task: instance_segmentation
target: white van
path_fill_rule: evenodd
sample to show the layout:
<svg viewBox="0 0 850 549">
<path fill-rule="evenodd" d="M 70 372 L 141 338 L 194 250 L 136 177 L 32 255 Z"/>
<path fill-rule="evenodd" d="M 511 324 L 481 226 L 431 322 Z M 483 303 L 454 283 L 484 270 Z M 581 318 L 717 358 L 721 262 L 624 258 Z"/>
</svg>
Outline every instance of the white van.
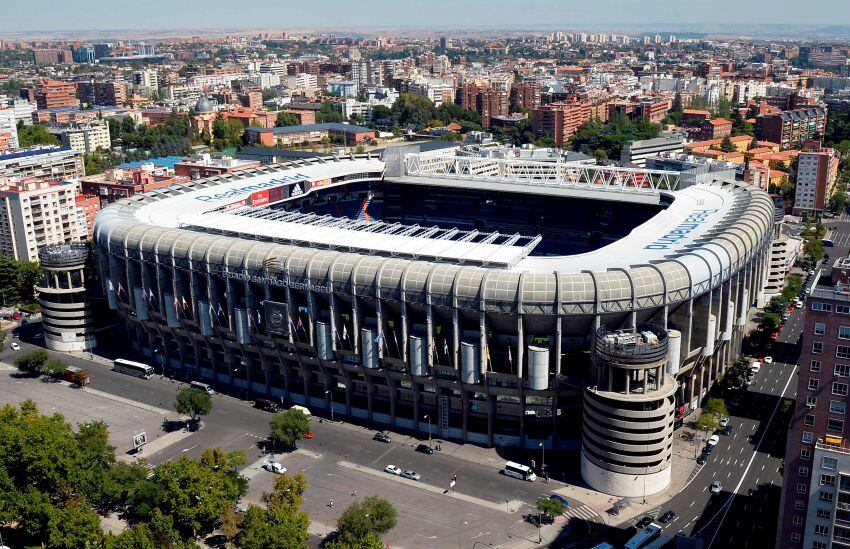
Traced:
<svg viewBox="0 0 850 549">
<path fill-rule="evenodd" d="M 292 410 L 300 410 L 307 418 L 311 418 L 312 415 L 309 409 L 303 406 L 298 405 L 294 405 L 289 409 Z"/>
<path fill-rule="evenodd" d="M 210 395 L 214 395 L 214 390 L 208 384 L 196 381 L 193 381 L 189 383 L 191 389 L 206 393 Z"/>
<path fill-rule="evenodd" d="M 10 348 L 14 351 L 18 351 L 20 350 L 20 346 L 17 342 L 13 342 L 10 344 Z"/>
<path fill-rule="evenodd" d="M 761 367 L 761 362 L 759 361 L 753 361 L 750 366 L 750 371 L 755 374 L 759 372 Z"/>
</svg>

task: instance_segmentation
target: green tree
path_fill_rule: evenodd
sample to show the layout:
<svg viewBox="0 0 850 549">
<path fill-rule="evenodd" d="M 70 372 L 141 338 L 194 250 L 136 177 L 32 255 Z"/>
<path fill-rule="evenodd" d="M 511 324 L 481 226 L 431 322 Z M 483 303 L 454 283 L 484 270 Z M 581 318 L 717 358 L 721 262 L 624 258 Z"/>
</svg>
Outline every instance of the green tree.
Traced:
<svg viewBox="0 0 850 549">
<path fill-rule="evenodd" d="M 368 532 L 364 537 L 354 540 L 347 538 L 340 538 L 330 542 L 325 545 L 325 549 L 384 549 L 385 546 L 378 535 L 373 532 Z"/>
<path fill-rule="evenodd" d="M 294 115 L 284 111 L 280 111 L 277 116 L 275 125 L 279 127 L 292 126 L 299 125 L 300 123 L 298 118 Z"/>
<path fill-rule="evenodd" d="M 552 519 L 563 514 L 566 509 L 566 507 L 562 501 L 551 498 L 545 497 L 538 499 L 536 505 L 538 510 L 549 518 Z"/>
<path fill-rule="evenodd" d="M 85 154 L 84 157 L 84 165 L 85 175 L 88 176 L 103 173 L 102 159 L 99 155 L 93 154 Z"/>
<path fill-rule="evenodd" d="M 731 119 L 731 102 L 724 97 L 721 97 L 715 106 L 714 112 L 714 116 L 719 118 L 723 118 L 728 120 Z"/>
<path fill-rule="evenodd" d="M 187 387 L 180 390 L 177 395 L 174 405 L 174 409 L 179 413 L 189 415 L 192 424 L 196 426 L 201 417 L 210 413 L 212 406 L 212 399 L 209 394 Z"/>
<path fill-rule="evenodd" d="M 222 534 L 229 543 L 234 543 L 241 530 L 241 526 L 245 516 L 235 511 L 233 508 L 226 508 L 219 518 L 220 530 Z"/>
<path fill-rule="evenodd" d="M 54 358 L 50 358 L 38 367 L 39 374 L 57 377 L 61 377 L 67 369 L 67 364 L 60 360 Z"/>
<path fill-rule="evenodd" d="M 336 110 L 332 101 L 324 101 L 320 109 L 316 114 L 316 123 L 335 123 L 342 122 L 343 120 L 342 114 Z"/>
<path fill-rule="evenodd" d="M 829 199 L 828 208 L 834 214 L 839 214 L 844 211 L 847 206 L 847 183 L 841 182 L 836 185 L 834 190 Z"/>
<path fill-rule="evenodd" d="M 437 118 L 437 111 L 433 103 L 429 99 L 413 94 L 401 94 L 392 105 L 391 112 L 393 118 L 396 123 L 401 126 L 406 126 L 411 125 L 417 128 L 424 128 L 430 120 Z"/>
<path fill-rule="evenodd" d="M 721 387 L 725 390 L 734 390 L 740 388 L 746 380 L 748 374 L 750 370 L 750 361 L 742 357 L 739 357 L 725 372 L 721 381 Z"/>
<path fill-rule="evenodd" d="M 18 137 L 20 147 L 29 147 L 37 145 L 57 145 L 60 143 L 58 138 L 54 135 L 48 132 L 45 125 L 41 124 L 36 124 L 29 126 L 18 125 Z"/>
<path fill-rule="evenodd" d="M 306 481 L 301 473 L 294 476 L 284 474 L 276 477 L 272 492 L 263 494 L 262 499 L 265 507 L 251 504 L 246 512 L 238 540 L 238 545 L 244 549 L 265 549 L 299 547 L 308 539 L 309 516 L 300 509 L 306 489 Z"/>
<path fill-rule="evenodd" d="M 240 146 L 242 143 L 242 137 L 244 133 L 244 127 L 240 121 L 232 119 L 225 120 L 218 117 L 213 123 L 213 146 L 218 149 Z"/>
<path fill-rule="evenodd" d="M 135 524 L 129 529 L 116 536 L 109 536 L 104 543 L 106 549 L 195 549 L 199 547 L 193 540 L 185 541 L 181 540 L 180 534 L 174 527 L 172 519 L 156 508 L 148 522 Z"/>
<path fill-rule="evenodd" d="M 114 507 L 128 501 L 130 493 L 140 484 L 146 482 L 148 473 L 150 472 L 145 460 L 137 460 L 131 463 L 120 461 L 113 463 L 108 472 L 108 480 L 105 486 L 105 498 L 110 507 Z"/>
<path fill-rule="evenodd" d="M 372 533 L 379 537 L 393 529 L 397 523 L 397 512 L 391 503 L 373 494 L 365 498 L 361 501 L 352 503 L 342 514 L 337 521 L 337 529 L 341 539 L 350 542 L 362 540 Z"/>
<path fill-rule="evenodd" d="M 724 136 L 719 149 L 723 152 L 734 152 L 736 149 L 729 136 Z"/>
<path fill-rule="evenodd" d="M 15 367 L 24 372 L 35 373 L 40 373 L 50 357 L 45 349 L 38 349 L 26 353 L 17 357 L 14 363 Z"/>
<path fill-rule="evenodd" d="M 225 454 L 221 460 L 214 449 L 207 449 L 198 461 L 184 456 L 176 461 L 163 462 L 156 467 L 150 480 L 140 486 L 153 485 L 157 490 L 147 488 L 133 492 L 129 499 L 135 515 L 142 520 L 149 519 L 157 508 L 173 519 L 175 527 L 185 536 L 193 536 L 210 532 L 217 527 L 221 516 L 225 509 L 233 507 L 247 489 L 247 480 L 236 472 L 235 464 L 244 463 L 244 455 L 241 451 Z"/>
<path fill-rule="evenodd" d="M 309 431 L 309 418 L 300 410 L 295 407 L 286 411 L 275 414 L 270 421 L 270 437 L 273 441 L 282 445 L 286 448 L 290 448 L 295 446 L 298 440 L 303 439 Z"/>
<path fill-rule="evenodd" d="M 91 506 L 80 500 L 75 499 L 58 508 L 50 517 L 47 528 L 48 538 L 48 547 L 62 549 L 76 549 L 82 547 L 97 547 L 102 541 L 104 536 L 100 524 L 100 518 Z"/>
</svg>

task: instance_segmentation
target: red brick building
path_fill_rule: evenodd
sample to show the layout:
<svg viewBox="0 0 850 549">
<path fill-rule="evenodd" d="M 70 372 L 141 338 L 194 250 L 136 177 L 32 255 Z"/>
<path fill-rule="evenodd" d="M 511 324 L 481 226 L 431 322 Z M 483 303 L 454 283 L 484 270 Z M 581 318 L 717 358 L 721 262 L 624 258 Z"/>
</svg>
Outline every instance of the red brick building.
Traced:
<svg viewBox="0 0 850 549">
<path fill-rule="evenodd" d="M 74 107 L 78 106 L 78 101 L 76 95 L 76 84 L 72 82 L 67 82 L 50 79 L 44 79 L 37 82 L 35 87 L 31 94 L 36 104 L 38 109 L 50 109 L 60 107 Z"/>
<path fill-rule="evenodd" d="M 536 138 L 548 136 L 553 138 L 557 147 L 561 147 L 565 144 L 581 125 L 590 120 L 592 112 L 591 106 L 584 103 L 553 103 L 534 110 L 533 119 L 534 134 Z"/>
<path fill-rule="evenodd" d="M 510 100 L 509 91 L 496 89 L 488 85 L 473 81 L 465 83 L 461 88 L 461 104 L 464 108 L 477 111 L 481 115 L 483 128 L 489 127 L 491 116 L 505 116 L 509 114 Z"/>
<path fill-rule="evenodd" d="M 511 87 L 510 108 L 513 112 L 517 111 L 521 108 L 524 109 L 533 110 L 540 107 L 541 103 L 541 88 L 539 82 L 527 81 L 516 83 Z"/>
<path fill-rule="evenodd" d="M 731 136 L 732 130 L 732 122 L 728 120 L 720 118 L 708 119 L 703 121 L 697 134 L 697 139 L 704 140 L 722 139 L 722 138 Z"/>
</svg>

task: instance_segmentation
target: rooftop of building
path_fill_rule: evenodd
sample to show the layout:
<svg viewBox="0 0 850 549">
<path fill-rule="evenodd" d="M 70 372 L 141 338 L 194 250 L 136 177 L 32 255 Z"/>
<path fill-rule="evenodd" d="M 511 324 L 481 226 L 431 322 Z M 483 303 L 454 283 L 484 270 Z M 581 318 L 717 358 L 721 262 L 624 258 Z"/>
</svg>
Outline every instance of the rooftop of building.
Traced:
<svg viewBox="0 0 850 549">
<path fill-rule="evenodd" d="M 22 158 L 48 154 L 65 152 L 73 154 L 78 152 L 69 147 L 61 146 L 40 145 L 32 147 L 17 149 L 13 149 L 8 151 L 0 152 L 0 162 Z"/>
<path fill-rule="evenodd" d="M 218 157 L 214 157 L 207 153 L 193 157 L 185 158 L 176 164 L 187 166 L 201 166 L 206 167 L 229 168 L 244 167 L 256 165 L 257 160 L 239 159 L 228 156 Z"/>
<path fill-rule="evenodd" d="M 265 128 L 253 126 L 246 129 L 247 132 L 284 134 L 293 134 L 307 132 L 330 131 L 344 133 L 366 133 L 375 132 L 376 130 L 362 126 L 335 122 L 333 123 L 325 123 L 289 126 L 283 127 Z"/>
</svg>

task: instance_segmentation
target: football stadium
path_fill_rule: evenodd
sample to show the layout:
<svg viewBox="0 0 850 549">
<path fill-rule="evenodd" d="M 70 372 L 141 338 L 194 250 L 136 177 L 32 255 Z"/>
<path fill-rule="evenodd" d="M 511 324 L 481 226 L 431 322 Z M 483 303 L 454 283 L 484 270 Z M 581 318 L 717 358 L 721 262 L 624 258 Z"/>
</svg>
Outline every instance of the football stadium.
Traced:
<svg viewBox="0 0 850 549">
<path fill-rule="evenodd" d="M 109 306 L 123 318 L 135 349 L 166 375 L 209 383 L 217 390 L 249 398 L 267 397 L 345 419 L 473 444 L 581 451 L 581 474 L 594 489 L 623 496 L 657 493 L 669 484 L 674 430 L 738 353 L 748 313 L 763 289 L 774 222 L 774 204 L 766 193 L 745 183 L 728 180 L 684 180 L 678 173 L 554 162 L 468 157 L 432 152 L 313 157 L 199 180 L 135 196 L 104 208 L 96 218 L 95 249 Z"/>
</svg>

